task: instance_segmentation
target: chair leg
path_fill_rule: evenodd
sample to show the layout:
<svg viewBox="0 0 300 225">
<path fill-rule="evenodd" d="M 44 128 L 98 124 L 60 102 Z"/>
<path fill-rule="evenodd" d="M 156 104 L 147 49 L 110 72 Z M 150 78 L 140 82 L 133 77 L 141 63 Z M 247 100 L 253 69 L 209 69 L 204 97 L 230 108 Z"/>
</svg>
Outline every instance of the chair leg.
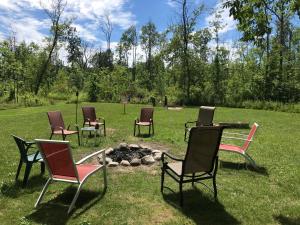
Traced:
<svg viewBox="0 0 300 225">
<path fill-rule="evenodd" d="M 78 131 L 77 135 L 78 137 L 78 144 L 80 147 L 81 142 L 80 144 L 80 136 Z"/>
<path fill-rule="evenodd" d="M 27 183 L 29 175 L 31 170 L 32 164 L 31 163 L 27 163 L 26 166 L 24 177 L 23 182 L 23 187 L 25 187 Z"/>
<path fill-rule="evenodd" d="M 151 125 L 150 123 L 148 131 L 148 135 L 150 136 L 151 129 Z"/>
<path fill-rule="evenodd" d="M 23 163 L 21 159 L 20 160 L 17 171 L 16 175 L 15 180 L 17 180 L 21 169 Z"/>
<path fill-rule="evenodd" d="M 183 184 L 180 180 L 179 185 L 180 199 L 180 205 L 182 208 L 183 204 L 183 193 L 182 186 Z"/>
<path fill-rule="evenodd" d="M 246 161 L 248 161 L 250 164 L 251 165 L 255 168 L 257 168 L 257 166 L 255 162 L 251 157 L 249 157 L 251 156 L 246 153 L 244 153 L 243 156 L 245 157 Z"/>
<path fill-rule="evenodd" d="M 52 132 L 49 139 L 51 140 L 53 135 L 53 134 Z"/>
<path fill-rule="evenodd" d="M 194 181 L 195 173 L 193 173 L 192 176 L 192 186 L 194 186 Z"/>
<path fill-rule="evenodd" d="M 140 135 L 141 134 L 140 130 L 140 126 L 138 124 L 138 134 Z"/>
<path fill-rule="evenodd" d="M 36 208 L 38 206 L 42 199 L 49 185 L 52 180 L 53 179 L 49 178 L 46 183 L 42 190 L 42 191 L 39 196 L 37 202 L 36 202 L 34 207 Z"/>
<path fill-rule="evenodd" d="M 134 137 L 136 133 L 136 124 L 134 124 Z"/>
<path fill-rule="evenodd" d="M 105 120 L 103 125 L 104 127 L 104 136 L 106 136 L 106 129 Z"/>
<path fill-rule="evenodd" d="M 71 212 L 75 205 L 77 199 L 81 190 L 83 183 L 80 183 L 80 184 L 72 201 L 68 210 L 68 214 Z"/>
<path fill-rule="evenodd" d="M 214 194 L 214 198 L 217 199 L 217 192 L 216 179 L 216 175 L 214 175 L 213 178 L 213 182 Z"/>
<path fill-rule="evenodd" d="M 64 140 L 65 142 L 66 136 L 67 135 L 62 135 L 63 142 Z"/>
<path fill-rule="evenodd" d="M 43 162 L 41 162 L 41 173 L 44 174 L 45 172 L 45 163 Z"/>
<path fill-rule="evenodd" d="M 154 123 L 152 121 L 152 135 L 154 135 Z"/>
<path fill-rule="evenodd" d="M 162 170 L 161 177 L 161 192 L 163 192 L 164 183 L 165 169 L 163 165 L 161 169 Z"/>
</svg>

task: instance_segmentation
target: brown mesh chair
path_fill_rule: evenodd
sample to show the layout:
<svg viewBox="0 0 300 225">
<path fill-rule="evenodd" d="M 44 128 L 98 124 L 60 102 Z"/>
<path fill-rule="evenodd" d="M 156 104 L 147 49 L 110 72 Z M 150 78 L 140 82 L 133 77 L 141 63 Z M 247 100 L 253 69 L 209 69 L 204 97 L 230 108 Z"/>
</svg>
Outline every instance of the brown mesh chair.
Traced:
<svg viewBox="0 0 300 225">
<path fill-rule="evenodd" d="M 140 126 L 148 126 L 149 128 L 149 137 L 150 135 L 150 131 L 152 127 L 152 135 L 154 135 L 154 128 L 153 115 L 154 109 L 152 108 L 142 108 L 141 110 L 140 119 L 136 119 L 134 123 L 134 137 L 136 133 L 136 126 L 138 126 L 138 131 L 140 136 Z"/>
<path fill-rule="evenodd" d="M 213 124 L 213 120 L 215 108 L 216 107 L 202 106 L 199 109 L 198 117 L 197 121 L 189 121 L 185 123 L 185 133 L 184 140 L 188 139 L 187 138 L 188 133 L 190 130 L 189 124 L 194 124 L 194 126 L 212 126 Z"/>
<path fill-rule="evenodd" d="M 106 135 L 105 121 L 104 118 L 100 117 L 97 118 L 96 115 L 95 107 L 87 106 L 83 107 L 82 108 L 84 122 L 83 123 L 83 127 L 86 126 L 95 126 L 93 127 L 99 126 L 103 126 L 104 134 L 105 137 Z"/>
<path fill-rule="evenodd" d="M 75 134 L 77 134 L 78 138 L 78 143 L 80 146 L 80 141 L 79 130 L 78 125 L 75 125 L 76 129 L 77 130 L 69 130 L 70 126 L 70 124 L 66 130 L 62 115 L 60 111 L 53 111 L 51 112 L 47 112 L 48 117 L 51 128 L 51 132 L 50 139 L 52 139 L 52 136 L 55 135 L 61 135 L 63 140 L 65 140 L 67 136 Z"/>
<path fill-rule="evenodd" d="M 218 164 L 218 157 L 217 155 L 222 135 L 223 127 L 219 126 L 209 126 L 205 127 L 201 126 L 191 128 L 186 154 L 184 159 L 180 159 L 173 156 L 168 153 L 164 152 L 162 155 L 162 161 L 161 192 L 163 192 L 164 178 L 165 172 L 169 175 L 176 181 L 179 183 L 180 197 L 180 206 L 184 205 L 183 204 L 183 196 L 182 187 L 184 183 L 192 182 L 193 186 L 195 182 L 208 179 L 213 179 L 214 197 L 217 198 L 216 176 Z M 168 162 L 171 158 L 172 162 Z"/>
</svg>

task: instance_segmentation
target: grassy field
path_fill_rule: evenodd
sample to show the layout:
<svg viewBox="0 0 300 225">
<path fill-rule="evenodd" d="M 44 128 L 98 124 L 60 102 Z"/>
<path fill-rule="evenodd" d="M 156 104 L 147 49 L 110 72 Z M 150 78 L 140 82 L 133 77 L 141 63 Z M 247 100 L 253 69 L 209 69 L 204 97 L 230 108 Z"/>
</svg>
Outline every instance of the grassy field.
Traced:
<svg viewBox="0 0 300 225">
<path fill-rule="evenodd" d="M 246 169 L 242 158 L 237 155 L 220 152 L 220 158 L 221 164 L 217 174 L 218 202 L 213 201 L 213 194 L 202 185 L 198 185 L 194 189 L 189 183 L 184 186 L 185 207 L 181 209 L 178 205 L 178 187 L 171 179 L 166 178 L 165 185 L 173 189 L 175 193 L 165 190 L 163 196 L 160 192 L 160 168 L 158 164 L 152 166 L 132 169 L 124 169 L 108 168 L 108 189 L 103 196 L 102 176 L 98 174 L 91 177 L 85 185 L 79 197 L 72 215 L 68 217 L 66 213 L 70 202 L 77 188 L 57 183 L 51 185 L 39 209 L 34 209 L 34 204 L 47 178 L 47 174 L 40 176 L 39 165 L 34 165 L 26 189 L 21 188 L 21 180 L 16 183 L 14 179 L 19 159 L 19 154 L 11 134 L 15 134 L 30 140 L 36 138 L 48 138 L 50 133 L 46 111 L 61 110 L 66 124 L 75 124 L 75 104 L 62 104 L 44 107 L 25 108 L 0 111 L 0 150 L 1 154 L 0 163 L 0 179 L 1 183 L 0 204 L 0 224 L 136 224 L 231 224 L 278 224 L 293 225 L 300 224 L 300 154 L 299 143 L 300 131 L 300 114 L 294 114 L 257 110 L 222 108 L 216 108 L 214 121 L 236 121 L 257 122 L 260 126 L 258 133 L 249 152 L 261 168 L 257 171 Z M 133 137 L 133 120 L 138 116 L 141 105 L 127 105 L 126 109 L 127 113 L 123 115 L 123 104 L 95 104 L 87 103 L 82 105 L 95 105 L 98 114 L 105 117 L 107 124 L 107 138 L 101 138 L 101 142 L 97 149 L 116 145 L 121 142 L 134 143 L 149 142 L 160 145 L 163 150 L 167 150 L 176 155 L 184 155 L 187 144 L 183 141 L 185 121 L 197 119 L 198 108 L 187 108 L 177 111 L 169 110 L 159 107 L 155 108 L 154 118 L 155 124 L 155 135 L 151 137 L 139 138 Z M 96 150 L 91 143 L 83 147 L 78 147 L 76 137 L 71 137 L 71 141 L 75 160 Z M 82 115 L 79 107 L 79 124 L 82 125 Z M 23 178 L 24 171 L 22 170 L 19 178 Z"/>
</svg>

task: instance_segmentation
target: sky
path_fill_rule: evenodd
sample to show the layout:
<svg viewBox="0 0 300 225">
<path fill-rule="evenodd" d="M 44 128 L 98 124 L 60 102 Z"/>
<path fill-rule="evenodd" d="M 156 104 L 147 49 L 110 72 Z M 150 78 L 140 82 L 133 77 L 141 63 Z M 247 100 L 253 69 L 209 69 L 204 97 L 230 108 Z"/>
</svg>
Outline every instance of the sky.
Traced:
<svg viewBox="0 0 300 225">
<path fill-rule="evenodd" d="M 73 18 L 73 25 L 76 27 L 80 37 L 94 46 L 105 48 L 106 44 L 105 39 L 99 28 L 99 18 L 105 14 L 109 14 L 113 24 L 112 41 L 112 46 L 115 47 L 123 32 L 131 25 L 135 25 L 138 30 L 150 20 L 156 25 L 158 32 L 164 31 L 169 25 L 178 21 L 178 6 L 173 0 L 67 0 L 67 4 L 64 14 L 64 18 Z M 14 34 L 18 42 L 22 41 L 31 42 L 42 43 L 43 39 L 49 34 L 50 22 L 46 14 L 44 9 L 50 6 L 51 0 L 0 0 L 0 41 Z M 239 39 L 240 35 L 236 28 L 236 23 L 229 15 L 228 10 L 222 11 L 222 19 L 224 26 L 220 32 L 220 41 L 225 45 L 231 45 L 234 41 Z M 204 3 L 205 7 L 203 13 L 199 16 L 198 28 L 208 27 L 210 22 L 213 18 L 212 10 L 221 8 L 221 0 L 190 0 L 189 2 L 194 6 Z"/>
</svg>

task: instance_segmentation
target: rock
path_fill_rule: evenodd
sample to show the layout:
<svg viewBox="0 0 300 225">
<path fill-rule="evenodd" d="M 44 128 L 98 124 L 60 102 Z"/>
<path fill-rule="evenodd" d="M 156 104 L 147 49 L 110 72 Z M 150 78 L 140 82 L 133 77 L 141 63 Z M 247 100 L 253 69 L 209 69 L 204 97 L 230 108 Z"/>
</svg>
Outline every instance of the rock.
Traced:
<svg viewBox="0 0 300 225">
<path fill-rule="evenodd" d="M 116 167 L 120 164 L 117 162 L 110 162 L 108 165 L 108 167 Z"/>
<path fill-rule="evenodd" d="M 158 153 L 162 154 L 163 153 L 159 150 L 152 150 L 153 155 L 154 154 Z"/>
<path fill-rule="evenodd" d="M 140 144 L 140 148 L 145 149 L 152 149 L 150 147 L 144 144 Z"/>
<path fill-rule="evenodd" d="M 120 165 L 125 166 L 129 166 L 132 164 L 128 163 L 130 162 L 126 160 L 122 160 L 120 163 Z"/>
<path fill-rule="evenodd" d="M 157 161 L 161 160 L 162 154 L 163 153 L 155 153 L 153 156 L 153 158 Z"/>
<path fill-rule="evenodd" d="M 111 148 L 109 148 L 105 150 L 105 154 L 107 155 L 114 151 L 114 149 L 110 147 Z"/>
<path fill-rule="evenodd" d="M 100 164 L 103 164 L 102 154 L 101 153 L 98 157 L 98 160 Z M 108 157 L 106 157 L 106 164 L 108 164 L 112 162 L 112 159 Z"/>
<path fill-rule="evenodd" d="M 148 156 L 144 156 L 141 160 L 143 164 L 148 165 L 155 163 L 155 162 L 154 158 L 150 155 L 146 155 Z"/>
<path fill-rule="evenodd" d="M 141 165 L 141 159 L 135 158 L 131 160 L 130 164 L 133 166 L 137 166 Z"/>
<path fill-rule="evenodd" d="M 130 144 L 129 147 L 131 149 L 139 149 L 141 147 L 137 144 Z"/>
<path fill-rule="evenodd" d="M 120 150 L 127 149 L 128 148 L 128 144 L 124 142 L 122 143 L 120 143 L 118 147 Z"/>
</svg>

